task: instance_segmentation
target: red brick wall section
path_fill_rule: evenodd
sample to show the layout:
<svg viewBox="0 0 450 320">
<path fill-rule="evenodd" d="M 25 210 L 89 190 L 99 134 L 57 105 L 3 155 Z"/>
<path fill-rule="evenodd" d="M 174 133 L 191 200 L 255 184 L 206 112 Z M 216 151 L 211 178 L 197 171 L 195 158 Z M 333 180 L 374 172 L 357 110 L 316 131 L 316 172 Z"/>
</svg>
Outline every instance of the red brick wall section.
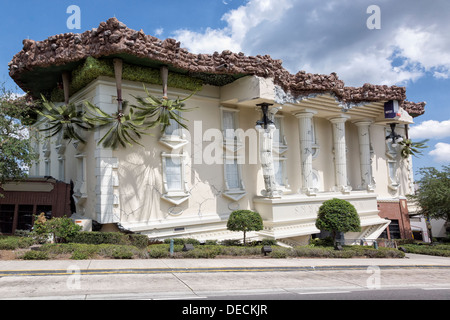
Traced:
<svg viewBox="0 0 450 320">
<path fill-rule="evenodd" d="M 407 199 L 400 199 L 397 201 L 392 201 L 386 202 L 382 201 L 378 201 L 379 216 L 382 218 L 386 218 L 390 220 L 398 220 L 402 240 L 403 239 L 412 239 L 412 234 L 409 216 L 408 214 Z"/>
</svg>

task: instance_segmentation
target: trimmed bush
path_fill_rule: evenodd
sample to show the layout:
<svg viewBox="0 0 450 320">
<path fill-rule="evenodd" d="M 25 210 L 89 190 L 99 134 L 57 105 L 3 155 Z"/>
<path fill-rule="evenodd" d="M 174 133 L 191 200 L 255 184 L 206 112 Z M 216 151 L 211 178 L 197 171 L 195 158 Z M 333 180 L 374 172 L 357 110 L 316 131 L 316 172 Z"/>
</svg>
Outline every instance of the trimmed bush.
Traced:
<svg viewBox="0 0 450 320">
<path fill-rule="evenodd" d="M 19 248 L 27 248 L 33 244 L 34 244 L 34 240 L 32 238 L 26 237 L 6 236 L 8 237 L 4 237 L 0 238 L 0 250 L 15 250 Z"/>
<path fill-rule="evenodd" d="M 227 229 L 231 231 L 243 231 L 243 244 L 246 245 L 246 233 L 249 231 L 258 231 L 263 229 L 263 222 L 261 217 L 259 213 L 249 210 L 234 210 L 230 215 L 227 222 Z"/>
<path fill-rule="evenodd" d="M 191 238 L 173 238 L 174 245 L 182 245 L 189 244 L 196 245 L 200 245 L 200 243 L 197 239 Z M 165 239 L 164 242 L 166 244 L 170 244 L 171 239 Z"/>
<path fill-rule="evenodd" d="M 146 235 L 138 234 L 131 234 L 127 236 L 129 237 L 130 243 L 138 248 L 146 248 L 150 243 L 149 239 Z"/>
<path fill-rule="evenodd" d="M 73 238 L 71 242 L 73 243 L 96 244 L 110 244 L 123 245 L 127 245 L 131 243 L 128 236 L 126 234 L 118 232 L 98 232 L 95 231 L 91 232 L 80 232 Z"/>
<path fill-rule="evenodd" d="M 151 245 L 148 250 L 148 254 L 149 258 L 166 258 L 170 256 L 170 254 L 168 250 L 168 246 L 166 245 Z"/>
<path fill-rule="evenodd" d="M 438 245 L 432 245 L 424 244 L 426 245 L 408 244 L 401 246 L 406 249 L 407 253 L 410 253 L 421 254 L 439 256 L 450 257 L 450 245 L 446 244 Z"/>
<path fill-rule="evenodd" d="M 44 251 L 38 251 L 32 250 L 25 252 L 25 253 L 21 258 L 25 260 L 48 260 L 49 258 L 48 253 Z"/>
<path fill-rule="evenodd" d="M 334 240 L 337 232 L 354 232 L 361 231 L 359 216 L 354 206 L 350 202 L 340 199 L 334 198 L 324 202 L 320 207 L 315 225 L 318 229 L 332 232 L 333 236 Z"/>
</svg>

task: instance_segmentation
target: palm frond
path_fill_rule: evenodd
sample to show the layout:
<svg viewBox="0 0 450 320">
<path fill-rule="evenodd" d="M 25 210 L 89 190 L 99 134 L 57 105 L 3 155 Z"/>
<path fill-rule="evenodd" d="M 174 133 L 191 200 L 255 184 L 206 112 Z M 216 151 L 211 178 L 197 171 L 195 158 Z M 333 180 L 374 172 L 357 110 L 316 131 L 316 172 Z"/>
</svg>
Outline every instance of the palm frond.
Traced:
<svg viewBox="0 0 450 320">
<path fill-rule="evenodd" d="M 188 129 L 185 123 L 186 119 L 179 115 L 176 111 L 184 112 L 192 110 L 192 108 L 186 108 L 184 102 L 195 94 L 193 91 L 190 95 L 183 99 L 178 98 L 174 100 L 163 98 L 160 99 L 150 94 L 144 84 L 144 90 L 146 93 L 146 97 L 139 97 L 133 96 L 136 100 L 138 104 L 132 106 L 138 110 L 136 113 L 138 117 L 144 117 L 148 119 L 157 119 L 146 122 L 152 126 L 159 124 L 161 125 L 161 132 L 164 132 L 171 123 L 169 122 L 172 120 L 179 124 L 182 128 Z"/>
<path fill-rule="evenodd" d="M 144 146 L 137 141 L 142 137 L 142 135 L 147 134 L 146 130 L 149 125 L 146 121 L 145 117 L 138 115 L 134 112 L 134 108 L 130 107 L 128 112 L 125 111 L 128 109 L 128 104 L 125 100 L 122 105 L 122 109 L 115 113 L 111 114 L 106 113 L 96 106 L 89 102 L 86 102 L 87 112 L 85 118 L 86 122 L 93 126 L 102 128 L 107 127 L 108 129 L 103 137 L 99 140 L 98 144 L 102 144 L 103 148 L 110 148 L 115 149 L 121 145 L 122 147 L 131 146 L 134 144 Z"/>
<path fill-rule="evenodd" d="M 43 118 L 37 123 L 38 127 L 46 123 L 46 127 L 39 130 L 40 131 L 49 131 L 49 136 L 51 137 L 56 135 L 62 131 L 64 139 L 75 139 L 85 143 L 84 139 L 77 133 L 76 129 L 80 128 L 85 130 L 89 127 L 83 122 L 83 112 L 77 110 L 78 106 L 73 103 L 65 105 L 57 106 L 52 102 L 47 100 L 42 95 L 42 104 L 45 110 L 41 111 L 36 108 L 36 112 Z"/>
</svg>

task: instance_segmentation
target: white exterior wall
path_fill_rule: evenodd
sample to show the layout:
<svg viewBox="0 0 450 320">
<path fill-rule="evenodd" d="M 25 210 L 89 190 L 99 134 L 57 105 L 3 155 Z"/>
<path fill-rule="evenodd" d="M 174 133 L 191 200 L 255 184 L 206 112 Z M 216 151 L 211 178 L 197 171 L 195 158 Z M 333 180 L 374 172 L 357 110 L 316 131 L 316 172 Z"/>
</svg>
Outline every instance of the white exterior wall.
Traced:
<svg viewBox="0 0 450 320">
<path fill-rule="evenodd" d="M 369 127 L 373 179 L 376 183 L 373 190 L 362 189 L 359 132 L 355 121 L 366 120 L 366 113 L 348 112 L 345 116 L 345 158 L 348 185 L 352 189 L 344 192 L 337 189 L 333 125 L 330 119 L 342 116 L 341 107 L 326 109 L 314 102 L 276 104 L 273 82 L 269 79 L 248 76 L 222 88 L 208 86 L 186 101 L 187 106 L 194 109 L 183 114 L 190 129 L 185 140 L 162 142 L 159 128 L 153 128 L 140 141 L 145 147 L 138 146 L 108 150 L 96 144 L 106 130 L 87 134 L 87 143 L 76 148 L 69 142 L 64 152 L 65 162 L 64 182 L 72 181 L 80 188 L 80 159 L 85 159 L 85 174 L 82 195 L 77 198 L 77 213 L 105 224 L 118 223 L 130 230 L 143 233 L 153 238 L 164 238 L 176 236 L 193 237 L 204 239 L 241 238 L 240 234 L 226 231 L 226 222 L 230 213 L 237 209 L 250 209 L 259 211 L 264 218 L 265 230 L 250 235 L 261 238 L 267 237 L 297 239 L 319 232 L 314 225 L 318 208 L 323 201 L 336 197 L 346 199 L 355 205 L 361 217 L 362 231 L 350 237 L 377 237 L 389 223 L 378 217 L 376 199 L 397 197 L 409 193 L 411 162 L 396 156 L 395 178 L 399 184 L 397 189 L 390 188 L 388 156 L 385 140 L 387 125 L 377 121 L 375 116 L 369 119 L 372 123 Z M 285 159 L 287 185 L 282 188 L 283 194 L 278 200 L 260 196 L 265 186 L 260 162 L 249 163 L 253 151 L 257 152 L 258 140 L 246 137 L 243 149 L 245 163 L 239 166 L 244 190 L 240 193 L 227 190 L 223 163 L 206 164 L 201 154 L 211 154 L 216 136 L 202 141 L 207 130 L 214 127 L 218 133 L 222 128 L 222 107 L 236 110 L 236 119 L 239 127 L 251 134 L 262 113 L 254 107 L 265 100 L 283 108 L 276 114 L 282 117 L 285 146 L 274 157 Z M 315 186 L 319 192 L 315 195 L 302 194 L 302 180 L 299 120 L 294 114 L 305 109 L 305 105 L 315 111 L 312 121 L 314 129 L 312 168 L 316 175 Z M 113 113 L 117 110 L 115 79 L 101 77 L 71 98 L 71 102 L 88 99 L 106 112 Z M 184 175 L 186 192 L 178 197 L 165 196 L 162 154 L 181 153 L 185 155 Z M 145 96 L 141 83 L 123 81 L 123 100 L 135 103 L 133 96 Z M 169 98 L 186 97 L 190 92 L 169 88 Z M 58 152 L 51 150 L 51 174 L 58 179 L 57 161 L 52 158 Z M 161 87 L 148 85 L 148 89 L 156 96 L 161 96 Z M 234 153 L 220 146 L 215 149 L 229 156 Z M 397 133 L 404 135 L 403 127 L 397 126 Z M 41 161 L 39 171 L 41 176 L 45 169 Z"/>
</svg>

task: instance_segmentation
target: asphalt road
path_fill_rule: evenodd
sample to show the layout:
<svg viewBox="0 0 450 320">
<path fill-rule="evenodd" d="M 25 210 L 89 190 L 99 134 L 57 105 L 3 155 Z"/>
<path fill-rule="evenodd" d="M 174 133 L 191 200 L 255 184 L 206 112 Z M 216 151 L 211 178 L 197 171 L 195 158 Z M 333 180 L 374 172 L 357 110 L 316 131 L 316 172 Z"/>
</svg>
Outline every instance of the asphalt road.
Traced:
<svg viewBox="0 0 450 320">
<path fill-rule="evenodd" d="M 226 299 L 281 299 L 404 299 L 450 299 L 450 268 L 435 268 L 381 269 L 371 267 L 364 269 L 301 271 L 293 269 L 287 271 L 283 268 L 257 269 L 247 268 L 239 270 L 231 269 L 218 270 L 188 269 L 163 270 L 153 269 L 144 270 L 138 269 L 123 272 L 98 270 L 95 274 L 83 273 L 76 270 L 53 273 L 52 272 L 33 274 L 25 272 L 13 274 L 0 273 L 0 299 L 23 299 L 80 300 L 111 299 L 130 300 Z"/>
</svg>

